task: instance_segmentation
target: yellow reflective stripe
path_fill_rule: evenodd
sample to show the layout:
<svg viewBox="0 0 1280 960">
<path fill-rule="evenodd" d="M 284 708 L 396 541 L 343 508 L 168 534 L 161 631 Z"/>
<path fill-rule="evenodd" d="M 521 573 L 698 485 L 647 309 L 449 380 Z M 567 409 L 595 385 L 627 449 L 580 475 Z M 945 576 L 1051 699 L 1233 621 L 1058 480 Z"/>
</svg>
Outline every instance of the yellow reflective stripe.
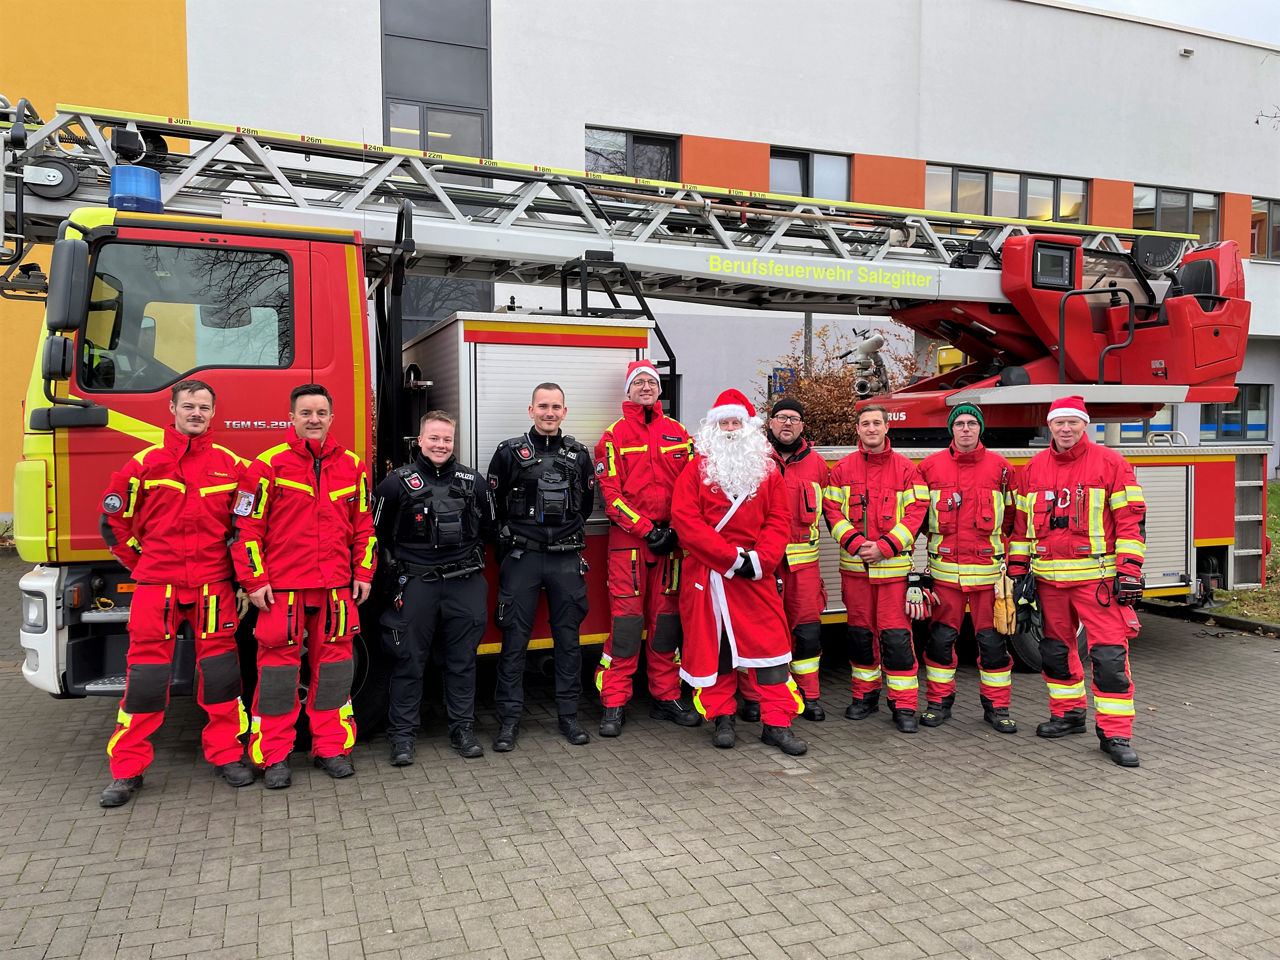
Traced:
<svg viewBox="0 0 1280 960">
<path fill-rule="evenodd" d="M 833 525 L 831 532 L 833 538 L 837 543 L 841 543 L 844 539 L 846 534 L 855 530 L 854 526 L 848 519 L 842 519 Z M 842 546 L 842 552 L 845 552 Z"/>
<path fill-rule="evenodd" d="M 615 507 L 618 511 L 628 517 L 634 523 L 639 522 L 640 516 L 625 503 L 626 502 L 620 498 L 613 500 L 611 505 Z"/>
<path fill-rule="evenodd" d="M 909 505 L 917 501 L 922 501 L 927 499 L 929 494 L 928 487 L 924 484 L 919 482 L 914 484 L 906 490 L 902 492 L 902 504 Z"/>
<path fill-rule="evenodd" d="M 118 727 L 109 740 L 106 751 L 109 757 L 113 756 L 114 749 L 118 741 L 130 727 L 132 719 L 132 715 L 128 714 L 122 709 L 118 709 L 117 720 Z"/>
<path fill-rule="evenodd" d="M 339 721 L 346 732 L 343 748 L 344 751 L 349 750 L 353 747 L 356 741 L 356 728 L 353 707 L 349 698 L 347 703 L 338 710 Z"/>
<path fill-rule="evenodd" d="M 362 470 L 359 476 L 359 485 L 358 511 L 362 513 L 366 513 L 370 510 L 367 476 Z"/>
<path fill-rule="evenodd" d="M 273 481 L 278 485 L 299 490 L 306 493 L 311 496 L 315 496 L 315 491 L 311 486 L 283 478 L 277 477 Z"/>
<path fill-rule="evenodd" d="M 161 486 L 171 487 L 181 492 L 185 493 L 186 488 L 183 483 L 171 479 L 163 478 L 158 479 L 150 479 L 145 481 L 144 489 L 149 489 Z"/>
<path fill-rule="evenodd" d="M 994 519 L 992 532 L 989 537 L 989 543 L 995 557 L 1003 554 L 1003 543 L 1002 532 L 1004 521 L 1004 496 L 1000 490 L 991 490 L 993 505 L 993 515 Z"/>
<path fill-rule="evenodd" d="M 261 749 L 261 717 L 255 716 L 251 718 L 250 729 L 250 738 L 249 747 L 250 757 L 253 763 L 258 766 L 265 766 L 265 759 Z"/>
<path fill-rule="evenodd" d="M 926 665 L 926 676 L 927 680 L 937 683 L 949 683 L 954 681 L 956 670 L 955 668 L 949 668 L 937 667 Z"/>
<path fill-rule="evenodd" d="M 264 569 L 262 561 L 260 543 L 256 540 L 250 540 L 245 543 L 246 551 L 251 577 L 256 578 L 263 576 Z"/>
<path fill-rule="evenodd" d="M 1011 670 L 1007 668 L 1003 670 L 991 671 L 979 670 L 979 674 L 980 684 L 998 687 L 1011 686 Z"/>
<path fill-rule="evenodd" d="M 691 452 L 692 448 L 692 441 L 686 441 L 684 442 L 668 446 L 660 446 L 660 453 L 664 454 L 679 450 L 683 450 Z"/>
<path fill-rule="evenodd" d="M 935 578 L 954 583 L 963 582 L 967 584 L 994 585 L 1001 577 L 1000 560 L 987 564 L 960 564 L 943 560 L 930 556 L 928 562 L 929 571 Z"/>
<path fill-rule="evenodd" d="M 255 500 L 255 505 L 251 516 L 255 519 L 261 519 L 265 512 L 267 501 L 268 482 L 266 478 L 260 478 L 258 482 L 258 491 Z"/>
<path fill-rule="evenodd" d="M 1117 553 L 1124 553 L 1136 556 L 1141 559 L 1145 559 L 1145 545 L 1143 541 L 1126 539 L 1117 539 L 1116 546 Z"/>
<path fill-rule="evenodd" d="M 707 713 L 705 705 L 702 702 L 701 695 L 703 688 L 694 688 L 692 697 L 695 708 L 700 715 L 706 719 L 710 719 Z"/>
<path fill-rule="evenodd" d="M 356 493 L 358 489 L 356 485 L 351 485 L 351 486 L 330 492 L 330 497 L 331 501 L 335 501 L 342 497 L 352 493 Z"/>
<path fill-rule="evenodd" d="M 820 664 L 820 657 L 816 657 L 811 659 L 799 660 L 793 660 L 790 665 L 792 674 L 801 675 L 815 673 L 819 670 Z"/>
<path fill-rule="evenodd" d="M 204 497 L 216 493 L 227 492 L 235 490 L 237 485 L 234 483 L 201 488 L 199 490 L 199 496 Z"/>
<path fill-rule="evenodd" d="M 202 587 L 202 591 L 206 607 L 206 627 L 205 631 L 206 635 L 210 635 L 216 632 L 217 628 L 217 608 L 218 598 L 216 593 L 211 595 L 207 584 Z"/>
<path fill-rule="evenodd" d="M 849 498 L 849 490 L 848 486 L 827 486 L 823 492 L 825 498 L 834 502 L 842 506 L 847 506 Z"/>
<path fill-rule="evenodd" d="M 611 441 L 607 441 L 605 447 L 606 451 L 607 471 L 608 476 L 616 476 L 617 472 L 616 467 L 616 454 L 614 446 Z"/>
<path fill-rule="evenodd" d="M 1018 509 L 1025 513 L 1026 517 L 1026 535 L 1028 542 L 1037 538 L 1037 534 L 1035 530 L 1035 513 L 1034 515 L 1035 504 L 1039 495 L 1036 491 L 1024 497 L 1018 496 Z"/>
<path fill-rule="evenodd" d="M 331 589 L 331 599 L 334 604 L 337 611 L 337 629 L 334 635 L 336 637 L 344 636 L 346 632 L 347 612 L 346 603 L 338 598 L 338 594 L 336 589 Z"/>
<path fill-rule="evenodd" d="M 163 449 L 163 444 L 156 444 L 145 448 L 134 455 L 133 459 L 139 463 L 143 463 L 146 457 L 150 452 Z"/>
<path fill-rule="evenodd" d="M 818 545 L 804 542 L 790 543 L 786 546 L 785 553 L 789 566 L 795 566 L 818 561 L 819 557 L 819 550 Z"/>
<path fill-rule="evenodd" d="M 680 557 L 669 554 L 670 560 L 668 594 L 674 594 L 678 592 L 682 568 L 682 561 Z"/>
<path fill-rule="evenodd" d="M 282 443 L 263 452 L 257 458 L 257 460 L 269 464 L 274 456 L 290 448 L 288 443 Z"/>
<path fill-rule="evenodd" d="M 910 572 L 912 565 L 912 558 L 909 554 L 876 562 L 871 565 L 868 571 L 868 576 L 872 579 L 899 579 L 904 575 Z"/>
<path fill-rule="evenodd" d="M 233 451 L 219 444 L 215 443 L 212 446 L 230 457 L 236 463 L 242 465 L 248 463 Z"/>
<path fill-rule="evenodd" d="M 377 542 L 377 538 L 371 535 L 366 545 L 364 555 L 361 561 L 361 567 L 365 569 L 369 569 L 373 566 Z"/>
<path fill-rule="evenodd" d="M 1074 683 L 1066 682 L 1058 682 L 1047 680 L 1046 684 L 1051 699 L 1065 699 L 1084 698 L 1085 692 L 1083 681 Z"/>
<path fill-rule="evenodd" d="M 239 731 L 238 736 L 242 737 L 249 732 L 250 727 L 248 715 L 242 698 L 237 697 L 238 720 Z"/>
<path fill-rule="evenodd" d="M 126 544 L 127 547 L 131 547 L 140 554 L 142 553 L 142 548 L 141 544 L 136 537 L 130 537 Z"/>
<path fill-rule="evenodd" d="M 1135 711 L 1131 697 L 1126 698 L 1095 696 L 1095 708 L 1097 713 L 1115 716 L 1133 716 Z"/>
<path fill-rule="evenodd" d="M 905 675 L 892 673 L 886 670 L 884 674 L 886 685 L 893 690 L 907 690 L 918 689 L 918 678 L 916 674 L 909 674 Z"/>
<path fill-rule="evenodd" d="M 805 704 L 804 698 L 794 680 L 789 674 L 785 686 L 791 695 L 795 706 L 795 714 L 798 715 L 804 710 Z"/>
<path fill-rule="evenodd" d="M 618 452 L 624 455 L 632 453 L 647 452 L 649 448 L 647 444 L 642 446 L 630 447 L 621 447 Z"/>
<path fill-rule="evenodd" d="M 1033 557 L 1031 563 L 1032 572 L 1038 576 L 1051 582 L 1068 582 L 1104 579 L 1114 576 L 1116 572 L 1116 560 L 1114 556 L 1107 556 L 1100 559 L 1096 558 L 1065 559 L 1051 560 Z"/>
<path fill-rule="evenodd" d="M 881 667 L 865 668 L 855 666 L 851 666 L 851 672 L 853 679 L 860 680 L 867 682 L 875 682 L 881 678 Z"/>
<path fill-rule="evenodd" d="M 1031 547 L 1030 541 L 1017 541 L 1011 540 L 1009 544 L 1008 555 L 1011 558 L 1021 558 L 1025 559 L 1030 553 Z"/>
<path fill-rule="evenodd" d="M 910 530 L 903 523 L 899 522 L 894 525 L 886 536 L 886 538 L 891 539 L 897 546 L 900 551 L 904 551 L 910 546 L 912 539 Z"/>
<path fill-rule="evenodd" d="M 128 481 L 128 490 L 127 503 L 122 516 L 126 518 L 133 516 L 137 503 L 137 497 L 140 486 L 138 478 L 130 478 Z"/>
<path fill-rule="evenodd" d="M 1106 542 L 1104 522 L 1105 492 L 1102 488 L 1088 488 L 1088 528 L 1090 544 L 1090 552 L 1096 554 L 1102 554 L 1106 552 Z"/>
</svg>

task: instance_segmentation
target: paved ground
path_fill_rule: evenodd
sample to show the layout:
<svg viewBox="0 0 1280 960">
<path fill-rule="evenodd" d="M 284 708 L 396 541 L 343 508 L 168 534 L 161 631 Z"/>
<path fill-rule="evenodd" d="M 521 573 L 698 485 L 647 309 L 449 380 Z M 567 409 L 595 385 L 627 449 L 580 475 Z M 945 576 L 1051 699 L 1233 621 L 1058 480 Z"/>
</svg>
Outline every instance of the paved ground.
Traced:
<svg viewBox="0 0 1280 960">
<path fill-rule="evenodd" d="M 634 710 L 622 738 L 575 749 L 555 735 L 544 688 L 515 753 L 466 762 L 449 751 L 439 730 L 427 731 L 415 767 L 391 768 L 381 738 L 356 748 L 357 777 L 341 783 L 299 768 L 291 791 L 231 790 L 198 759 L 198 717 L 190 700 L 175 704 L 141 795 L 125 809 L 101 810 L 96 798 L 108 775 L 104 747 L 116 706 L 102 699 L 57 702 L 25 685 L 18 668 L 15 580 L 22 564 L 0 559 L 0 612 L 9 641 L 0 646 L 0 771 L 0 953 L 6 957 L 599 958 L 1043 958 L 1280 956 L 1280 732 L 1274 719 L 1280 642 L 1150 617 L 1132 658 L 1138 685 L 1140 770 L 1116 768 L 1099 752 L 1093 734 L 1056 742 L 1036 740 L 1031 731 L 1048 710 L 1043 684 L 1033 675 L 1014 677 L 1016 737 L 997 736 L 980 722 L 974 668 L 960 671 L 961 700 L 953 723 L 909 737 L 894 732 L 885 715 L 855 725 L 838 717 L 848 697 L 835 664 L 823 673 L 833 721 L 803 725 L 811 753 L 794 760 L 760 744 L 753 724 L 733 752 L 713 751 L 707 731 L 663 726 Z M 481 726 L 487 742 L 496 727 L 487 716 Z M 599 708 L 583 711 L 594 730 Z"/>
</svg>

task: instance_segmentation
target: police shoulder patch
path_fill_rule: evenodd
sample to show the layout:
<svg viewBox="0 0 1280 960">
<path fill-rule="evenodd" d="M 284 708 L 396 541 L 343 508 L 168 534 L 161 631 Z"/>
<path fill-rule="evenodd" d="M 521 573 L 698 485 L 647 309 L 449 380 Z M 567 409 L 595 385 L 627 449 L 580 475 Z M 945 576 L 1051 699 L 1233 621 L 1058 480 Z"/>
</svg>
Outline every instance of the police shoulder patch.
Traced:
<svg viewBox="0 0 1280 960">
<path fill-rule="evenodd" d="M 606 468 L 605 463 L 601 461 L 597 461 L 595 465 L 595 473 L 597 476 L 601 475 L 605 472 Z"/>
<path fill-rule="evenodd" d="M 232 512 L 238 516 L 246 517 L 251 514 L 254 506 L 255 498 L 253 491 L 237 490 Z"/>
<path fill-rule="evenodd" d="M 102 504 L 102 512 L 112 514 L 119 512 L 123 506 L 123 499 L 119 494 L 113 493 L 108 493 L 104 498 Z"/>
</svg>

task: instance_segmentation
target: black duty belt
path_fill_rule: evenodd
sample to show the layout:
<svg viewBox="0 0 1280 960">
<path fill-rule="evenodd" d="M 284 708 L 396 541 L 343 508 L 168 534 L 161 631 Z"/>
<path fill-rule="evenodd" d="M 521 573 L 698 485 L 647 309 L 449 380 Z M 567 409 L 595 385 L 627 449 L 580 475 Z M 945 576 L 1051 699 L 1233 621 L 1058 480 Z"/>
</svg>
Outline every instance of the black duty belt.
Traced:
<svg viewBox="0 0 1280 960">
<path fill-rule="evenodd" d="M 428 566 L 399 561 L 398 568 L 400 572 L 425 581 L 450 580 L 470 575 L 483 570 L 483 564 L 470 560 L 449 564 Z"/>
<path fill-rule="evenodd" d="M 516 551 L 528 550 L 538 552 L 558 553 L 563 552 L 579 552 L 585 549 L 585 539 L 581 534 L 576 534 L 571 538 L 553 543 L 547 543 L 533 540 L 520 536 L 513 537 L 512 544 Z"/>
</svg>

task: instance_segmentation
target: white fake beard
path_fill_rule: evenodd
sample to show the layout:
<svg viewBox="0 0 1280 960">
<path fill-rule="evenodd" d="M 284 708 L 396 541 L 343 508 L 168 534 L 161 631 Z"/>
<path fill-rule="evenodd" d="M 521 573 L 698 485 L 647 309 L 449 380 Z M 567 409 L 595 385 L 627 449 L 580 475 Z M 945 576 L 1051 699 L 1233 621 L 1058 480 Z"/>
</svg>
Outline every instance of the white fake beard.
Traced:
<svg viewBox="0 0 1280 960">
<path fill-rule="evenodd" d="M 730 432 L 721 430 L 718 423 L 703 421 L 695 441 L 697 450 L 704 458 L 701 462 L 704 484 L 721 489 L 728 498 L 735 500 L 745 494 L 754 493 L 766 477 L 770 468 L 769 446 L 758 421 L 753 419 L 747 422 L 742 429 Z"/>
</svg>

